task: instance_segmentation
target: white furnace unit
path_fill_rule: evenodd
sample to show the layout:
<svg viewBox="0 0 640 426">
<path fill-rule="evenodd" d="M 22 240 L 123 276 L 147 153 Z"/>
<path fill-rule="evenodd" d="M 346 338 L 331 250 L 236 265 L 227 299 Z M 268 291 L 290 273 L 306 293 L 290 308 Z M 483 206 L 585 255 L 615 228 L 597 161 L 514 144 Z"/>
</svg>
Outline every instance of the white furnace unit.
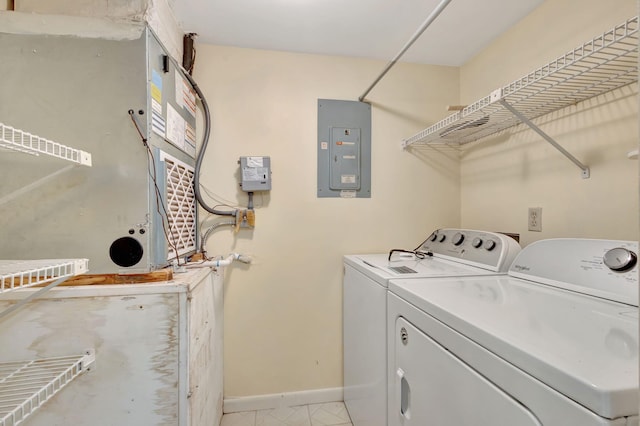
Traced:
<svg viewBox="0 0 640 426">
<path fill-rule="evenodd" d="M 88 258 L 92 273 L 143 272 L 163 267 L 176 258 L 193 252 L 197 246 L 197 227 L 196 206 L 192 183 L 194 175 L 196 98 L 180 68 L 171 60 L 153 33 L 145 26 L 137 25 L 109 39 L 68 36 L 0 33 L 0 51 L 5 65 L 0 85 L 0 138 L 7 144 L 18 143 L 33 135 L 91 153 L 92 167 L 75 166 L 53 157 L 42 156 L 36 159 L 22 152 L 4 151 L 0 156 L 0 167 L 6 177 L 0 184 L 0 227 L 5 242 L 0 249 L 1 259 L 42 258 Z"/>
</svg>

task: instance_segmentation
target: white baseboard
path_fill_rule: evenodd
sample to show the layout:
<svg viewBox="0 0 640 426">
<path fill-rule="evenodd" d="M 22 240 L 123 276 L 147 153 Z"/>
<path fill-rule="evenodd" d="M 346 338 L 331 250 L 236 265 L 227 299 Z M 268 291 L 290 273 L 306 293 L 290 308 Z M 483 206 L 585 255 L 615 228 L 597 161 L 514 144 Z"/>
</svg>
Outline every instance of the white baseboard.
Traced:
<svg viewBox="0 0 640 426">
<path fill-rule="evenodd" d="M 343 401 L 343 387 L 337 388 L 330 388 L 275 394 L 271 394 L 241 397 L 237 397 L 225 398 L 223 402 L 223 412 L 228 413 L 280 408 L 285 407 Z"/>
</svg>

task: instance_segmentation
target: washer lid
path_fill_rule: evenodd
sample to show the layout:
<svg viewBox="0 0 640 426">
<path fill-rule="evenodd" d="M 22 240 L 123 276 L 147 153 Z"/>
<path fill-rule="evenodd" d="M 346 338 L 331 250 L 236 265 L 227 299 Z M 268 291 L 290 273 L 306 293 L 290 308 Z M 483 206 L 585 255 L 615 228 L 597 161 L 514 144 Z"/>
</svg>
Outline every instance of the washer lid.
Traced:
<svg viewBox="0 0 640 426">
<path fill-rule="evenodd" d="M 369 254 L 367 255 L 349 255 L 344 257 L 344 262 L 358 270 L 385 287 L 391 279 L 408 278 L 423 278 L 492 275 L 496 275 L 496 272 L 465 264 L 434 257 L 427 257 L 423 259 L 416 259 L 412 254 L 403 254 L 395 255 L 391 261 L 388 260 L 388 254 Z"/>
<path fill-rule="evenodd" d="M 427 282 L 420 280 L 392 280 L 388 288 L 400 297 L 571 399 L 581 404 L 601 416 L 609 419 L 638 414 L 638 311 L 637 307 L 554 288 L 507 276 L 496 276 L 435 280 Z"/>
</svg>

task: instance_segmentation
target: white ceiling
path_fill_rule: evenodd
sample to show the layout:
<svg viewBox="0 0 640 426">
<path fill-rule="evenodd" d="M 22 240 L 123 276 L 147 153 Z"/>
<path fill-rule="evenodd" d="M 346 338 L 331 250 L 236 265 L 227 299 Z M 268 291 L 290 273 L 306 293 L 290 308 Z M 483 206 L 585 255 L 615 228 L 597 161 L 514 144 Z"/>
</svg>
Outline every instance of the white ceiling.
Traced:
<svg viewBox="0 0 640 426">
<path fill-rule="evenodd" d="M 172 6 L 179 22 L 185 32 L 198 33 L 197 43 L 201 43 L 318 54 L 339 55 L 390 60 L 402 49 L 438 4 L 440 0 L 171 0 Z M 444 11 L 405 54 L 400 61 L 455 66 L 462 65 L 502 33 L 539 5 L 544 0 L 452 0 Z"/>
</svg>

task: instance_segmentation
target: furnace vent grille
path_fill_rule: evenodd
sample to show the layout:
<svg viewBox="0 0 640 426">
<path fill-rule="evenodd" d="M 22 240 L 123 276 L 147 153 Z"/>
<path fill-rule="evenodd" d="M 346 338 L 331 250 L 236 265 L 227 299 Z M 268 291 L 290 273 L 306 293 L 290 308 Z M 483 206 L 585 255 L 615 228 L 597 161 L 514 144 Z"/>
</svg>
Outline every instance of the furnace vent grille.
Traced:
<svg viewBox="0 0 640 426">
<path fill-rule="evenodd" d="M 194 168 L 167 154 L 162 152 L 161 159 L 165 165 L 166 187 L 166 213 L 168 222 L 169 240 L 167 251 L 167 261 L 182 255 L 196 250 L 197 236 L 196 200 L 193 186 L 194 178 Z"/>
</svg>

